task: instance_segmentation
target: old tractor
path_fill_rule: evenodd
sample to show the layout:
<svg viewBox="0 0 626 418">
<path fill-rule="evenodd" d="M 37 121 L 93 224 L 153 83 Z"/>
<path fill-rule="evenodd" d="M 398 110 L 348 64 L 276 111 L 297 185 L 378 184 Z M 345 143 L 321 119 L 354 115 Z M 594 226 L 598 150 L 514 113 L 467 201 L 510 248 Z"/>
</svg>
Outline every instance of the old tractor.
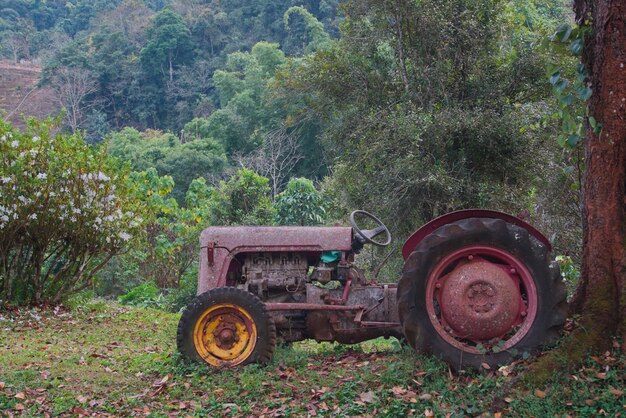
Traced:
<svg viewBox="0 0 626 418">
<path fill-rule="evenodd" d="M 450 213 L 430 221 L 408 238 L 402 249 L 404 268 L 397 284 L 380 284 L 370 280 L 355 264 L 355 255 L 367 244 L 386 246 L 392 241 L 389 229 L 376 217 L 364 211 L 354 211 L 350 217 L 351 227 L 209 227 L 202 232 L 197 296 L 184 310 L 178 327 L 177 344 L 182 356 L 217 367 L 231 367 L 270 359 L 278 337 L 287 342 L 308 339 L 354 343 L 383 336 L 404 339 L 415 349 L 442 357 L 455 370 L 507 364 L 517 357 L 534 353 L 541 347 L 555 342 L 566 319 L 566 294 L 558 266 L 550 257 L 551 244 L 543 234 L 521 219 L 499 212 L 484 210 L 464 210 Z"/>
</svg>

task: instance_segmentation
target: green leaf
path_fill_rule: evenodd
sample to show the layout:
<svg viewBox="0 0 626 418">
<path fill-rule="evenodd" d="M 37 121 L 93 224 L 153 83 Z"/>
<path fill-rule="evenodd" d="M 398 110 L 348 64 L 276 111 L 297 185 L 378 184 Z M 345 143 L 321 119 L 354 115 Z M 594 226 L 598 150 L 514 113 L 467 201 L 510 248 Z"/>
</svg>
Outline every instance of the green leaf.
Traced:
<svg viewBox="0 0 626 418">
<path fill-rule="evenodd" d="M 549 77 L 560 72 L 560 71 L 559 67 L 552 63 L 550 63 L 547 65 L 546 76 Z"/>
<path fill-rule="evenodd" d="M 569 135 L 566 142 L 568 146 L 569 146 L 573 148 L 580 142 L 581 138 L 580 136 L 576 134 L 571 134 L 573 135 Z"/>
<path fill-rule="evenodd" d="M 561 35 L 560 34 L 561 42 L 566 42 L 569 38 L 572 33 L 572 28 L 570 25 L 566 25 L 566 28 L 564 32 L 563 31 Z"/>
<path fill-rule="evenodd" d="M 597 126 L 597 122 L 593 116 L 591 116 L 588 118 L 590 126 L 595 130 Z"/>
<path fill-rule="evenodd" d="M 576 65 L 576 70 L 578 82 L 579 81 L 583 83 L 587 76 L 586 70 L 584 64 L 580 63 Z"/>
<path fill-rule="evenodd" d="M 567 40 L 570 36 L 572 31 L 572 27 L 568 24 L 563 24 L 558 28 L 556 32 L 552 35 L 551 40 L 554 41 L 566 42 Z"/>
<path fill-rule="evenodd" d="M 583 40 L 581 39 L 575 39 L 577 40 L 573 41 L 570 47 L 571 52 L 576 56 L 578 56 L 582 53 L 583 47 Z"/>
<path fill-rule="evenodd" d="M 589 119 L 589 123 L 593 131 L 596 135 L 600 133 L 602 129 L 602 124 L 596 121 L 594 117 L 593 116 L 589 116 L 588 121 Z"/>
<path fill-rule="evenodd" d="M 569 94 L 564 97 L 560 99 L 561 103 L 562 103 L 568 106 L 572 104 L 573 103 L 575 99 L 574 95 L 570 94 Z"/>
<path fill-rule="evenodd" d="M 560 71 L 557 70 L 556 72 L 552 73 L 549 80 L 552 85 L 556 85 L 556 84 L 560 79 Z"/>
<path fill-rule="evenodd" d="M 563 92 L 568 85 L 569 84 L 567 80 L 560 79 L 554 86 L 559 93 Z"/>
<path fill-rule="evenodd" d="M 590 98 L 592 94 L 592 90 L 590 88 L 584 87 L 582 87 L 576 90 L 581 100 L 585 101 L 589 99 Z"/>
</svg>

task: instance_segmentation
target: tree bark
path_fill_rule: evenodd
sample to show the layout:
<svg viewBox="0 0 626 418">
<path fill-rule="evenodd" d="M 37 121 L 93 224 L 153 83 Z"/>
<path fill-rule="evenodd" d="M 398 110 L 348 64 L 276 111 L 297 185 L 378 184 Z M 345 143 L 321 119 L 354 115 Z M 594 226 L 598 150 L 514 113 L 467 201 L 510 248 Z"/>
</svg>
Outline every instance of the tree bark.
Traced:
<svg viewBox="0 0 626 418">
<path fill-rule="evenodd" d="M 583 318 L 604 328 L 611 334 L 624 334 L 624 321 L 626 317 L 626 214 L 626 23 L 626 0 L 578 0 L 575 5 L 578 23 L 582 26 L 591 16 L 592 32 L 585 45 L 583 59 L 593 93 L 588 103 L 588 114 L 603 125 L 600 131 L 595 131 L 587 122 L 585 144 L 586 170 L 583 187 L 583 259 L 581 275 L 582 282 L 578 298 L 573 305 L 574 310 L 582 308 Z"/>
<path fill-rule="evenodd" d="M 566 369 L 580 363 L 588 353 L 603 350 L 610 346 L 612 336 L 622 339 L 621 343 L 622 351 L 626 348 L 626 240 L 626 0 L 576 0 L 574 7 L 578 24 L 592 28 L 585 41 L 583 59 L 587 72 L 589 85 L 593 92 L 588 104 L 588 115 L 601 124 L 601 129 L 594 130 L 586 120 L 586 134 L 584 143 L 586 167 L 583 185 L 583 254 L 580 284 L 571 306 L 571 313 L 581 313 L 580 325 L 561 345 L 558 349 L 536 362 L 527 382 L 536 385 L 543 385 L 557 368 Z"/>
</svg>

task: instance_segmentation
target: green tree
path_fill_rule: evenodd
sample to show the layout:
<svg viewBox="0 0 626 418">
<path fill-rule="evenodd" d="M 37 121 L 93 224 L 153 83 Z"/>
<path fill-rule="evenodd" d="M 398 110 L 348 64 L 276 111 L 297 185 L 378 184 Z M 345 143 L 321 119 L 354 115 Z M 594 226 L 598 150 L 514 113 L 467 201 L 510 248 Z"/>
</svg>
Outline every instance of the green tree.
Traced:
<svg viewBox="0 0 626 418">
<path fill-rule="evenodd" d="M 108 150 L 111 155 L 129 161 L 135 170 L 140 171 L 156 168 L 159 175 L 163 176 L 167 175 L 172 177 L 174 181 L 172 195 L 181 205 L 185 203 L 185 194 L 193 179 L 200 177 L 210 178 L 220 176 L 227 167 L 227 161 L 224 149 L 221 145 L 209 137 L 204 137 L 197 139 L 191 135 L 192 140 L 183 143 L 174 135 L 151 130 L 140 132 L 132 128 L 126 128 L 119 132 L 112 133 L 107 141 Z"/>
<path fill-rule="evenodd" d="M 210 204 L 210 217 L 214 225 L 270 225 L 274 222 L 275 211 L 271 203 L 270 194 L 269 179 L 261 176 L 250 170 L 241 169 L 226 182 L 222 181 L 216 189 Z"/>
<path fill-rule="evenodd" d="M 534 44 L 521 34 L 518 38 L 508 37 L 511 25 L 504 2 L 459 0 L 411 2 L 386 0 L 382 1 L 350 1 L 345 4 L 341 39 L 332 42 L 329 48 L 294 61 L 276 76 L 281 96 L 297 95 L 305 105 L 301 118 L 319 117 L 324 127 L 322 134 L 325 148 L 333 164 L 332 188 L 338 189 L 346 207 L 373 208 L 401 236 L 407 235 L 427 220 L 454 209 L 487 206 L 511 212 L 522 210 L 529 187 L 544 180 L 533 175 L 532 164 L 538 160 L 533 153 L 549 131 L 523 129 L 545 111 L 544 99 L 549 92 L 543 80 L 543 62 L 532 59 Z M 514 52 L 499 48 L 505 40 Z"/>
<path fill-rule="evenodd" d="M 163 125 L 168 126 L 170 122 L 167 117 L 170 113 L 169 109 L 173 109 L 175 105 L 175 95 L 172 90 L 174 79 L 175 71 L 185 64 L 191 63 L 194 55 L 194 45 L 192 41 L 191 34 L 182 17 L 169 8 L 165 8 L 155 15 L 151 25 L 147 31 L 147 45 L 141 49 L 139 56 L 141 65 L 144 76 L 136 91 L 139 105 L 142 111 L 139 115 L 143 122 L 152 127 Z"/>
<path fill-rule="evenodd" d="M 185 23 L 180 15 L 176 14 L 173 10 L 167 8 L 156 14 L 147 33 L 148 39 L 147 45 L 141 50 L 140 57 L 141 63 L 144 70 L 148 75 L 160 74 L 163 78 L 173 82 L 174 69 L 187 62 L 193 57 L 193 45 L 190 32 Z"/>
<path fill-rule="evenodd" d="M 288 183 L 284 191 L 277 196 L 275 204 L 276 212 L 276 217 L 278 225 L 297 225 L 306 226 L 323 224 L 327 217 L 326 206 L 326 202 L 320 191 L 316 189 L 311 180 L 303 178 L 292 178 Z"/>
<path fill-rule="evenodd" d="M 322 49 L 327 48 L 330 42 L 330 36 L 325 32 L 323 24 L 312 14 L 304 7 L 300 6 L 291 6 L 285 13 L 283 19 L 285 27 L 289 32 L 291 30 L 290 23 L 290 19 L 292 19 L 292 15 L 296 14 L 300 16 L 304 23 L 304 27 L 307 32 L 305 38 L 309 39 L 304 50 L 306 52 L 311 52 Z"/>
</svg>

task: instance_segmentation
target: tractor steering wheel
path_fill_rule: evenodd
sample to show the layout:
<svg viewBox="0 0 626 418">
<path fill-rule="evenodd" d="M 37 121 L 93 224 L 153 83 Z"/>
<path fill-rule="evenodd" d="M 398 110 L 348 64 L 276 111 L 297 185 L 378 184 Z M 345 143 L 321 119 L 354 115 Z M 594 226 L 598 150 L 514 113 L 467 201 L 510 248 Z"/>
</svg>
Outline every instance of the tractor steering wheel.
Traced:
<svg viewBox="0 0 626 418">
<path fill-rule="evenodd" d="M 381 247 L 388 246 L 391 242 L 392 238 L 389 229 L 377 217 L 370 213 L 362 210 L 354 210 L 350 216 L 350 223 L 356 234 L 356 238 L 361 244 L 370 243 Z M 377 225 L 375 228 L 367 230 L 362 230 L 357 224 L 355 220 L 355 215 L 361 215 L 374 221 Z M 386 241 L 377 241 L 372 239 L 383 233 L 385 233 Z"/>
</svg>

